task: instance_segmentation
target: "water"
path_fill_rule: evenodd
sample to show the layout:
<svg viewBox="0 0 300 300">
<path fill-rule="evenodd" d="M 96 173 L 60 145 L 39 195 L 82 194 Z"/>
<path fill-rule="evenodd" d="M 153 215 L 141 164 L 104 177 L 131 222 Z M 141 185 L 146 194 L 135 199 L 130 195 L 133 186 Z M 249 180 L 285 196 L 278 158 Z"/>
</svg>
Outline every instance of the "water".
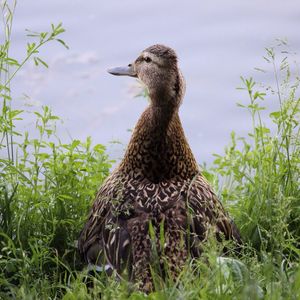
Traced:
<svg viewBox="0 0 300 300">
<path fill-rule="evenodd" d="M 176 49 L 180 60 L 180 66 L 187 82 L 187 90 L 180 114 L 185 131 L 194 153 L 199 163 L 211 162 L 213 158 L 212 153 L 222 153 L 224 146 L 228 143 L 230 131 L 235 130 L 240 134 L 245 134 L 250 126 L 250 118 L 234 103 L 247 97 L 235 88 L 240 85 L 240 75 L 250 76 L 255 74 L 253 68 L 263 65 L 264 48 L 273 45 L 275 38 L 287 38 L 295 51 L 300 50 L 300 1 L 262 0 L 240 1 L 236 0 L 190 1 L 159 0 L 143 1 L 134 0 L 116 1 L 50 0 L 52 1 L 21 0 L 18 4 L 15 16 L 12 54 L 18 58 L 24 56 L 26 41 L 24 28 L 40 31 L 48 30 L 50 24 L 62 21 L 66 31 L 63 38 L 71 48 L 67 51 L 57 44 L 50 45 L 41 51 L 41 56 L 50 65 L 49 69 L 37 68 L 32 65 L 27 66 L 14 82 L 15 102 L 19 107 L 28 104 L 37 106 L 48 105 L 65 120 L 59 134 L 68 140 L 70 135 L 74 138 L 84 139 L 89 135 L 93 137 L 93 141 L 107 145 L 111 154 L 115 158 L 121 157 L 130 137 L 129 129 L 133 128 L 139 116 L 147 104 L 145 100 L 133 97 L 135 80 L 130 78 L 110 76 L 105 70 L 112 66 L 125 65 L 134 60 L 140 51 L 152 44 L 163 43 Z M 255 78 L 273 81 L 269 75 L 257 73 Z M 24 129 L 31 130 L 32 125 L 29 119 L 25 121 Z M 114 139 L 123 143 L 109 145 Z"/>
</svg>

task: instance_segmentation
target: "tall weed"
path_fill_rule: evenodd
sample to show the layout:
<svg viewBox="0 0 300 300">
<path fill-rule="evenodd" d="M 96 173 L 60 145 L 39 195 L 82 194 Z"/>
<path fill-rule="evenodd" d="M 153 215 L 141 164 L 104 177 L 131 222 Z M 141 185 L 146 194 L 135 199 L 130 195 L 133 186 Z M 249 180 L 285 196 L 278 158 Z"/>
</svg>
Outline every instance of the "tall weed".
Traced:
<svg viewBox="0 0 300 300">
<path fill-rule="evenodd" d="M 233 201 L 236 207 L 235 214 L 243 235 L 257 250 L 270 251 L 275 255 L 279 254 L 279 259 L 293 257 L 299 257 L 299 246 L 300 222 L 299 218 L 300 206 L 300 192 L 299 188 L 300 178 L 300 152 L 299 141 L 300 133 L 299 122 L 300 112 L 299 83 L 300 79 L 298 73 L 292 74 L 287 56 L 283 57 L 278 64 L 275 49 L 270 48 L 266 50 L 265 60 L 272 65 L 276 87 L 260 86 L 252 78 L 248 79 L 242 78 L 242 89 L 249 95 L 249 104 L 237 104 L 243 109 L 247 109 L 251 116 L 253 127 L 247 137 L 237 137 L 233 131 L 231 137 L 231 145 L 226 148 L 225 155 L 217 155 L 214 164 L 214 173 L 223 175 L 222 197 L 226 201 Z M 268 122 L 270 129 L 264 122 L 261 116 L 261 111 L 265 110 L 268 101 L 275 101 L 277 97 L 279 110 L 270 113 Z M 285 53 L 286 44 L 280 44 L 279 49 Z"/>
<path fill-rule="evenodd" d="M 45 284 L 50 288 L 51 284 L 45 282 L 50 278 L 56 285 L 75 269 L 80 267 L 80 261 L 77 257 L 76 241 L 95 193 L 103 180 L 108 174 L 111 164 L 105 152 L 105 147 L 99 144 L 93 145 L 90 137 L 85 141 L 73 140 L 69 143 L 62 143 L 56 134 L 56 127 L 59 117 L 53 115 L 50 108 L 45 106 L 34 112 L 35 120 L 35 134 L 17 129 L 16 122 L 21 123 L 27 112 L 14 109 L 10 86 L 19 70 L 32 59 L 36 66 L 48 67 L 47 63 L 41 59 L 39 51 L 48 43 L 55 41 L 67 47 L 66 43 L 59 37 L 64 31 L 62 24 L 51 25 L 49 32 L 35 32 L 27 31 L 27 36 L 32 40 L 27 43 L 27 51 L 24 58 L 20 61 L 10 57 L 11 35 L 12 22 L 16 2 L 3 1 L 1 5 L 4 23 L 5 39 L 0 47 L 0 94 L 2 101 L 0 115 L 0 223 L 0 294 L 15 296 L 19 293 L 27 293 L 30 287 Z"/>
</svg>

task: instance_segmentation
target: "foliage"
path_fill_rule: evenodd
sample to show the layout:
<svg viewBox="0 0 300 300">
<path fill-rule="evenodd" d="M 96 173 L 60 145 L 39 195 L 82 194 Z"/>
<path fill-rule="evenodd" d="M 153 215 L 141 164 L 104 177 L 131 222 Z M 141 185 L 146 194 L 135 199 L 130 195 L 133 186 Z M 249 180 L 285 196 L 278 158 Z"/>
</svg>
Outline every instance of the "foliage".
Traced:
<svg viewBox="0 0 300 300">
<path fill-rule="evenodd" d="M 91 277 L 85 270 L 77 256 L 76 241 L 98 186 L 108 174 L 111 165 L 102 145 L 93 145 L 89 137 L 85 141 L 73 140 L 69 143 L 62 143 L 56 134 L 56 127 L 60 119 L 46 106 L 34 112 L 36 123 L 34 135 L 19 129 L 26 112 L 14 109 L 10 86 L 19 70 L 31 59 L 37 65 L 48 67 L 38 52 L 49 42 L 57 42 L 67 47 L 60 36 L 64 31 L 62 25 L 52 25 L 48 33 L 28 32 L 28 38 L 35 40 L 28 43 L 25 57 L 21 62 L 9 56 L 11 29 L 16 2 L 3 1 L 1 5 L 4 23 L 5 39 L 0 49 L 0 89 L 2 104 L 0 118 L 0 299 L 98 299 L 103 299 L 300 299 L 299 237 L 300 233 L 299 148 L 299 77 L 288 60 L 290 55 L 278 55 L 274 48 L 267 49 L 265 59 L 273 69 L 275 88 L 258 84 L 251 78 L 242 78 L 242 90 L 246 91 L 251 103 L 238 105 L 249 111 L 253 127 L 247 137 L 237 137 L 233 131 L 230 144 L 223 155 L 217 155 L 212 169 L 203 169 L 204 174 L 212 183 L 241 230 L 244 242 L 242 253 L 237 257 L 222 257 L 220 246 L 212 238 L 204 246 L 204 254 L 202 259 L 188 262 L 176 282 L 159 280 L 159 274 L 154 274 L 156 290 L 148 296 L 138 292 L 131 283 L 100 274 Z M 278 109 L 269 113 L 269 119 L 264 117 L 265 108 L 278 99 Z M 279 49 L 286 48 L 285 42 L 280 44 Z"/>
<path fill-rule="evenodd" d="M 232 132 L 230 145 L 226 147 L 224 155 L 217 155 L 211 172 L 205 172 L 220 191 L 220 197 L 229 207 L 241 231 L 243 238 L 246 243 L 242 260 L 248 262 L 248 266 L 260 281 L 265 299 L 299 299 L 299 287 L 300 225 L 300 138 L 300 128 L 299 124 L 300 110 L 299 85 L 300 81 L 297 64 L 293 66 L 289 61 L 293 56 L 287 51 L 288 45 L 282 40 L 276 48 L 267 48 L 265 59 L 272 68 L 275 83 L 275 87 L 257 84 L 253 78 L 247 79 L 240 77 L 243 85 L 240 89 L 246 91 L 250 100 L 249 104 L 238 104 L 242 109 L 246 109 L 250 114 L 252 122 L 252 130 L 247 137 L 238 137 Z M 277 97 L 279 109 L 269 112 L 269 119 L 261 116 L 267 109 L 268 101 L 274 101 Z"/>
<path fill-rule="evenodd" d="M 60 278 L 70 273 L 70 268 L 75 269 L 80 267 L 80 261 L 77 257 L 76 241 L 93 198 L 100 184 L 108 174 L 111 164 L 105 152 L 105 147 L 99 144 L 93 146 L 90 137 L 85 141 L 73 140 L 69 143 L 62 143 L 56 135 L 56 126 L 59 118 L 51 113 L 50 108 L 45 106 L 34 112 L 35 120 L 35 131 L 32 135 L 17 129 L 17 123 L 21 123 L 27 112 L 20 110 L 14 109 L 11 94 L 10 85 L 19 70 L 32 58 L 36 65 L 49 66 L 39 57 L 39 52 L 46 43 L 56 41 L 67 47 L 64 41 L 58 37 L 64 32 L 62 24 L 51 25 L 51 31 L 39 33 L 28 31 L 27 36 L 35 41 L 28 43 L 25 58 L 21 61 L 9 57 L 11 29 L 14 10 L 16 3 L 10 4 L 6 1 L 1 4 L 5 28 L 5 42 L 1 45 L 0 66 L 1 76 L 0 87 L 2 102 L 0 118 L 0 224 L 0 297 L 9 296 L 23 298 L 24 290 L 33 284 L 49 284 L 45 281 L 50 278 L 59 282 Z M 13 292 L 17 286 L 18 293 Z"/>
<path fill-rule="evenodd" d="M 287 57 L 284 57 L 279 67 L 280 73 L 278 74 L 274 49 L 269 48 L 265 59 L 273 65 L 276 84 L 275 90 L 271 87 L 259 88 L 253 78 L 247 79 L 241 78 L 243 85 L 241 89 L 247 91 L 250 101 L 249 105 L 237 104 L 250 112 L 252 121 L 253 127 L 247 138 L 242 137 L 237 138 L 235 132 L 231 133 L 231 145 L 226 148 L 225 155 L 216 155 L 214 172 L 226 178 L 226 182 L 222 187 L 222 196 L 225 201 L 229 200 L 234 202 L 236 209 L 235 214 L 243 234 L 258 251 L 269 251 L 280 259 L 283 253 L 286 258 L 299 257 L 300 221 L 299 217 L 300 207 L 300 192 L 299 188 L 300 178 L 300 128 L 299 124 L 300 110 L 300 99 L 297 95 L 300 79 L 297 74 L 293 79 Z M 262 122 L 261 111 L 266 110 L 263 103 L 269 90 L 271 90 L 271 100 L 277 97 L 279 101 L 278 111 L 272 111 L 269 115 L 268 126 Z M 279 83 L 279 75 L 283 77 Z M 281 48 L 285 46 L 281 44 Z"/>
</svg>

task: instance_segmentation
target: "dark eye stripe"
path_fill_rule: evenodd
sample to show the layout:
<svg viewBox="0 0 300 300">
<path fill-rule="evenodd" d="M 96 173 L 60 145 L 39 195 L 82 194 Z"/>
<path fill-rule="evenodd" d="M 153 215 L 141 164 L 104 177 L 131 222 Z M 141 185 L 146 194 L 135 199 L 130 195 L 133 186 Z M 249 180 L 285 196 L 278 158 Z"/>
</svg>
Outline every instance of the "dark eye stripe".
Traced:
<svg viewBox="0 0 300 300">
<path fill-rule="evenodd" d="M 156 64 L 157 66 L 161 67 L 161 66 L 158 62 L 154 61 L 149 57 L 148 56 L 144 57 L 143 56 L 139 56 L 136 60 L 135 63 L 140 63 L 147 60 L 144 59 L 148 58 L 150 59 L 152 64 Z"/>
</svg>

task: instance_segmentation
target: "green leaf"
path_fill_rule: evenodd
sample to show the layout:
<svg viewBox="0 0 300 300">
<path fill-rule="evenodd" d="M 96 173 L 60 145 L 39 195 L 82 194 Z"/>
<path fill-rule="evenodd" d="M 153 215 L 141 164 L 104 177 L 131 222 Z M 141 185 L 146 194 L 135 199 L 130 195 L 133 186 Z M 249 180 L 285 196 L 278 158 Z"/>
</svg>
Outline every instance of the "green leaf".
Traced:
<svg viewBox="0 0 300 300">
<path fill-rule="evenodd" d="M 5 59 L 8 64 L 14 66 L 20 66 L 19 62 L 15 59 L 11 58 L 7 58 Z"/>
<path fill-rule="evenodd" d="M 282 112 L 280 111 L 276 111 L 271 113 L 270 112 L 270 117 L 271 117 L 277 120 L 278 119 L 282 116 Z"/>
<path fill-rule="evenodd" d="M 81 141 L 80 143 L 80 140 L 73 140 L 71 145 L 71 149 L 75 149 L 79 144 L 80 146 Z"/>
<path fill-rule="evenodd" d="M 40 58 L 38 57 L 34 57 L 34 61 L 36 66 L 38 66 L 40 63 L 47 68 L 48 68 L 48 64 Z"/>
<path fill-rule="evenodd" d="M 56 41 L 57 41 L 63 45 L 66 49 L 69 49 L 69 47 L 64 41 L 60 39 L 56 39 Z"/>
</svg>

